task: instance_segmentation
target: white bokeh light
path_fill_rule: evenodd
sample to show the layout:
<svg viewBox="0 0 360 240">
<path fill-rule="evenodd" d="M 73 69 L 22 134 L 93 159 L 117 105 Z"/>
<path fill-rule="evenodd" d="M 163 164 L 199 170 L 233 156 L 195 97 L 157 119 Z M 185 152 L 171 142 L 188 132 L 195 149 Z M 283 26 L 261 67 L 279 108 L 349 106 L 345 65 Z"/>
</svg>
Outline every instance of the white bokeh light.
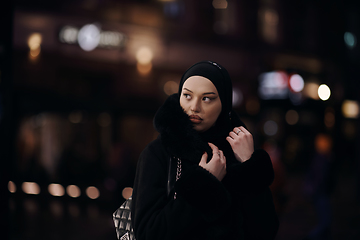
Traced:
<svg viewBox="0 0 360 240">
<path fill-rule="evenodd" d="M 140 48 L 139 48 L 137 52 L 136 53 L 136 58 L 138 62 L 139 63 L 145 65 L 151 63 L 153 57 L 153 53 L 151 49 L 148 47 L 144 46 Z"/>
<path fill-rule="evenodd" d="M 325 101 L 329 99 L 331 94 L 330 88 L 325 84 L 321 84 L 318 89 L 318 95 L 321 100 Z"/>
<path fill-rule="evenodd" d="M 80 47 L 85 51 L 91 51 L 95 49 L 99 44 L 100 40 L 100 30 L 96 25 L 92 24 L 87 24 L 80 29 L 78 33 L 78 42 Z"/>
<path fill-rule="evenodd" d="M 289 81 L 291 89 L 295 92 L 299 92 L 303 90 L 304 86 L 304 81 L 302 77 L 299 74 L 295 74 L 291 76 Z"/>
</svg>

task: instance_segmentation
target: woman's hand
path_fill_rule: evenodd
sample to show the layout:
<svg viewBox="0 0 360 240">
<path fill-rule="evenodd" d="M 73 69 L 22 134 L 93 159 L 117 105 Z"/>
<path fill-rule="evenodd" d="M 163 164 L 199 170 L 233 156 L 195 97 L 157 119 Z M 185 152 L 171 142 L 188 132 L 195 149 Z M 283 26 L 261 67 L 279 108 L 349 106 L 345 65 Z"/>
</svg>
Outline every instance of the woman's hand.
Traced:
<svg viewBox="0 0 360 240">
<path fill-rule="evenodd" d="M 243 162 L 247 161 L 250 158 L 254 151 L 254 146 L 252 134 L 246 130 L 243 126 L 239 126 L 241 127 L 236 127 L 230 132 L 228 137 L 226 139 L 230 144 L 233 150 L 235 156 L 238 161 Z"/>
<path fill-rule="evenodd" d="M 225 177 L 226 173 L 226 159 L 222 151 L 217 148 L 214 144 L 210 143 L 208 143 L 210 147 L 211 147 L 213 151 L 213 155 L 211 160 L 207 163 L 208 154 L 206 152 L 203 154 L 200 162 L 199 165 L 208 171 L 212 174 L 220 181 Z"/>
</svg>

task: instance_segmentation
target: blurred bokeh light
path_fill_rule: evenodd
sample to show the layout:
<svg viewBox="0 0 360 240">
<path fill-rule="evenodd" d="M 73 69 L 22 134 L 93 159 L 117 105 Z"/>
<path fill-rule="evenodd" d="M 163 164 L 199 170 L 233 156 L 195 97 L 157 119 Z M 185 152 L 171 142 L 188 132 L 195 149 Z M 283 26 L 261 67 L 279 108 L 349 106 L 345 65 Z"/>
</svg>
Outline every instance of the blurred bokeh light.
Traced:
<svg viewBox="0 0 360 240">
<path fill-rule="evenodd" d="M 164 92 L 168 95 L 170 95 L 178 92 L 178 88 L 179 88 L 178 84 L 174 81 L 167 81 L 164 85 Z"/>
<path fill-rule="evenodd" d="M 80 196 L 81 194 L 81 192 L 78 186 L 74 185 L 69 185 L 68 187 L 67 185 L 66 191 L 69 196 L 73 198 L 76 198 Z"/>
<path fill-rule="evenodd" d="M 94 186 L 90 186 L 86 188 L 86 195 L 91 199 L 95 199 L 99 198 L 100 194 L 99 190 L 95 187 Z"/>
<path fill-rule="evenodd" d="M 318 95 L 321 100 L 325 101 L 329 99 L 331 94 L 330 88 L 325 84 L 321 84 L 318 89 Z"/>
<path fill-rule="evenodd" d="M 291 89 L 295 92 L 299 92 L 303 90 L 304 86 L 304 81 L 302 77 L 298 74 L 294 74 L 290 76 L 289 84 L 290 84 Z"/>
<path fill-rule="evenodd" d="M 359 104 L 357 101 L 351 100 L 345 100 L 342 104 L 342 111 L 343 115 L 347 118 L 358 118 L 359 116 L 360 109 Z"/>
<path fill-rule="evenodd" d="M 269 121 L 266 121 L 263 128 L 264 128 L 264 131 L 266 135 L 270 136 L 274 136 L 278 131 L 278 125 L 275 121 L 271 120 L 267 120 Z"/>
<path fill-rule="evenodd" d="M 23 192 L 27 194 L 31 194 L 36 195 L 40 193 L 40 188 L 38 184 L 34 182 L 25 182 L 23 183 L 22 184 L 22 188 Z"/>
<path fill-rule="evenodd" d="M 131 187 L 127 187 L 123 189 L 122 194 L 123 198 L 126 199 L 130 198 L 132 194 L 133 190 Z"/>
<path fill-rule="evenodd" d="M 49 193 L 53 196 L 63 196 L 65 193 L 64 187 L 60 184 L 57 184 L 53 183 L 49 185 L 48 188 Z"/>
<path fill-rule="evenodd" d="M 15 193 L 17 189 L 15 183 L 11 181 L 9 181 L 8 184 L 8 188 L 9 192 L 14 193 Z"/>
<path fill-rule="evenodd" d="M 353 33 L 349 32 L 345 32 L 344 36 L 344 40 L 348 48 L 352 49 L 356 46 L 357 42 L 357 38 L 356 37 Z"/>
<path fill-rule="evenodd" d="M 216 9 L 226 9 L 228 7 L 228 3 L 227 0 L 213 0 L 212 3 L 213 7 Z"/>
<path fill-rule="evenodd" d="M 293 110 L 288 110 L 290 111 L 287 111 L 285 116 L 286 120 L 286 122 L 290 125 L 294 125 L 298 122 L 299 118 L 299 115 L 297 111 Z"/>
<path fill-rule="evenodd" d="M 233 100 L 232 98 L 233 107 L 237 107 L 241 105 L 243 101 L 243 94 L 240 89 L 236 88 L 233 88 Z"/>
</svg>

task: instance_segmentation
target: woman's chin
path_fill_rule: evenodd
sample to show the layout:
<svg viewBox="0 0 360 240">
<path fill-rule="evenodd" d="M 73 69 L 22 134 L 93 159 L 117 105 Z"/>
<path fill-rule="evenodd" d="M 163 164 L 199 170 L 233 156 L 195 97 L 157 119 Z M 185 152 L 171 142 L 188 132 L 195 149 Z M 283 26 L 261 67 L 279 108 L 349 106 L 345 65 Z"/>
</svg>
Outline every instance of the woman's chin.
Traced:
<svg viewBox="0 0 360 240">
<path fill-rule="evenodd" d="M 193 124 L 193 128 L 198 132 L 204 132 L 208 130 L 209 128 L 199 125 Z"/>
</svg>

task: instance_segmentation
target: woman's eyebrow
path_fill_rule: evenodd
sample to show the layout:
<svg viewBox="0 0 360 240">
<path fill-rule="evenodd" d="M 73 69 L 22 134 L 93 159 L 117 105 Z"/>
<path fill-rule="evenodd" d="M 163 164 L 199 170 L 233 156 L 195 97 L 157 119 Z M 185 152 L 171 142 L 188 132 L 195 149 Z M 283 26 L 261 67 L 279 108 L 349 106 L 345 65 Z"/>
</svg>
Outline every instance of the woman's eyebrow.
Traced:
<svg viewBox="0 0 360 240">
<path fill-rule="evenodd" d="M 186 90 L 192 93 L 194 93 L 192 91 L 186 88 L 183 89 Z"/>
<path fill-rule="evenodd" d="M 216 93 L 214 92 L 206 92 L 201 95 L 206 95 L 211 94 L 216 95 Z M 194 93 L 192 91 L 186 88 L 183 89 L 186 90 L 192 93 Z"/>
<path fill-rule="evenodd" d="M 216 95 L 216 93 L 214 92 L 205 92 L 207 93 L 203 93 L 203 95 L 212 94 Z"/>
</svg>

